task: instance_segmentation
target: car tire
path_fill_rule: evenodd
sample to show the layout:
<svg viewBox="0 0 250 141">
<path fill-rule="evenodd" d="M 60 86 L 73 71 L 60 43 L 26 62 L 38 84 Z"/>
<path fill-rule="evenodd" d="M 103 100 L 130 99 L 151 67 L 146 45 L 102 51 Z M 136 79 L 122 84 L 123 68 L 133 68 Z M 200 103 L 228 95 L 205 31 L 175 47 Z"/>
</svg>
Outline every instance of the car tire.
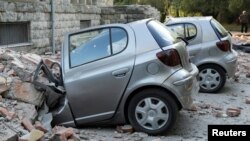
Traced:
<svg viewBox="0 0 250 141">
<path fill-rule="evenodd" d="M 200 92 L 209 93 L 215 93 L 219 91 L 225 85 L 226 79 L 226 74 L 224 70 L 220 67 L 216 65 L 210 64 L 208 65 L 203 65 L 199 67 L 199 78 Z"/>
<path fill-rule="evenodd" d="M 163 90 L 159 89 L 146 89 L 142 91 L 141 91 L 134 96 L 131 100 L 128 107 L 128 118 L 130 122 L 130 123 L 134 128 L 137 131 L 139 131 L 147 133 L 151 135 L 156 135 L 160 134 L 165 133 L 171 129 L 175 123 L 177 118 L 178 112 L 178 107 L 176 102 L 169 93 Z"/>
</svg>

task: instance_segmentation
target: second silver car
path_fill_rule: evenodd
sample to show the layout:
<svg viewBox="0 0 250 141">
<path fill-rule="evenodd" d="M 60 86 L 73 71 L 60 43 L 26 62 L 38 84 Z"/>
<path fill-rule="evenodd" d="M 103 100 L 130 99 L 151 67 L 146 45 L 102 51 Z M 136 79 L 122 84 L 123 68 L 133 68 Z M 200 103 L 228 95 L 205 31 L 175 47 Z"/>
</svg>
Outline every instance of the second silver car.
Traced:
<svg viewBox="0 0 250 141">
<path fill-rule="evenodd" d="M 187 40 L 190 44 L 187 46 L 190 56 L 191 60 L 199 69 L 199 73 L 200 91 L 210 93 L 218 92 L 224 86 L 227 77 L 233 77 L 236 71 L 237 65 L 237 53 L 232 48 L 232 41 L 230 33 L 216 20 L 212 17 L 183 17 L 181 18 L 169 18 L 165 24 L 172 30 L 175 32 L 181 37 Z"/>
</svg>

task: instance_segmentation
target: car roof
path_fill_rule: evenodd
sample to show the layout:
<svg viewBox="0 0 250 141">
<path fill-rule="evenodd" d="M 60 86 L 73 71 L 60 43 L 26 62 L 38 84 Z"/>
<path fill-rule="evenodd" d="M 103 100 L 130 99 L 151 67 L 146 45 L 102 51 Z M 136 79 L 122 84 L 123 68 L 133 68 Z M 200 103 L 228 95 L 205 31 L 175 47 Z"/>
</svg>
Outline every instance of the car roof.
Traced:
<svg viewBox="0 0 250 141">
<path fill-rule="evenodd" d="M 214 18 L 211 16 L 202 16 L 204 17 L 200 16 L 195 16 L 197 17 L 168 17 L 168 18 L 165 23 L 167 24 L 168 23 L 183 22 L 191 22 L 196 21 L 194 22 L 203 21 L 209 21 Z"/>
<path fill-rule="evenodd" d="M 133 26 L 138 25 L 139 25 L 147 23 L 147 21 L 152 20 L 152 18 L 146 18 L 148 19 L 144 19 L 131 22 L 127 23 L 113 23 L 109 24 L 99 25 L 94 26 L 83 29 L 80 29 L 76 31 L 72 31 L 65 34 L 68 36 L 71 34 L 73 34 L 83 32 L 89 30 L 93 30 L 99 28 L 114 27 L 125 27 L 123 26 L 129 25 L 133 27 Z"/>
</svg>

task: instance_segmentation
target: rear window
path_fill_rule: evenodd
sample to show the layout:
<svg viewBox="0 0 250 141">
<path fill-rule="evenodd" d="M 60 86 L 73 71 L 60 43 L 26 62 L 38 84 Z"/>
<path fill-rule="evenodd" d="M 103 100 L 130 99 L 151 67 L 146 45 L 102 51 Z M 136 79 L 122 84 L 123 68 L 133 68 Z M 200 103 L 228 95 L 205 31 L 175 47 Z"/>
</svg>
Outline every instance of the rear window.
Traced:
<svg viewBox="0 0 250 141">
<path fill-rule="evenodd" d="M 152 35 L 160 47 L 163 47 L 171 45 L 177 42 L 178 41 L 180 40 L 176 39 L 177 37 L 178 36 L 167 27 L 161 23 L 157 21 L 152 20 L 147 23 L 147 26 Z"/>
<path fill-rule="evenodd" d="M 213 19 L 210 21 L 212 26 L 214 29 L 216 33 L 220 38 L 225 37 L 229 34 L 228 33 L 227 31 L 217 20 Z"/>
</svg>

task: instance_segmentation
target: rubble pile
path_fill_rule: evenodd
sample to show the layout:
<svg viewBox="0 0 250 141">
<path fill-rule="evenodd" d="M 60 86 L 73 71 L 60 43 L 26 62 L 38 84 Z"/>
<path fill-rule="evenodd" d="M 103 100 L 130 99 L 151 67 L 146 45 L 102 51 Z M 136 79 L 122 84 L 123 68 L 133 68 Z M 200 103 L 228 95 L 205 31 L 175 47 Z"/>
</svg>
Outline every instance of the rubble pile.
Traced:
<svg viewBox="0 0 250 141">
<path fill-rule="evenodd" d="M 28 53 L 28 54 L 17 52 L 10 50 L 0 49 L 0 141 L 33 141 L 54 140 L 67 141 L 69 140 L 74 141 L 78 139 L 74 132 L 72 128 L 68 128 L 57 126 L 52 129 L 50 123 L 52 120 L 52 116 L 48 108 L 45 103 L 45 99 L 44 92 L 36 90 L 32 82 L 33 80 L 34 73 L 39 63 L 43 58 L 45 64 L 49 66 L 54 61 L 59 61 L 60 59 L 59 54 L 55 55 L 47 55 L 41 56 L 34 54 Z M 38 78 L 43 80 L 44 83 L 49 83 L 46 78 Z"/>
<path fill-rule="evenodd" d="M 237 82 L 244 84 L 250 84 L 250 78 L 249 80 L 250 76 L 250 55 L 249 53 L 239 52 L 238 53 L 238 65 L 237 70 L 235 74 L 234 80 Z"/>
<path fill-rule="evenodd" d="M 233 43 L 237 45 L 250 45 L 250 34 L 242 33 L 233 33 Z"/>
</svg>

